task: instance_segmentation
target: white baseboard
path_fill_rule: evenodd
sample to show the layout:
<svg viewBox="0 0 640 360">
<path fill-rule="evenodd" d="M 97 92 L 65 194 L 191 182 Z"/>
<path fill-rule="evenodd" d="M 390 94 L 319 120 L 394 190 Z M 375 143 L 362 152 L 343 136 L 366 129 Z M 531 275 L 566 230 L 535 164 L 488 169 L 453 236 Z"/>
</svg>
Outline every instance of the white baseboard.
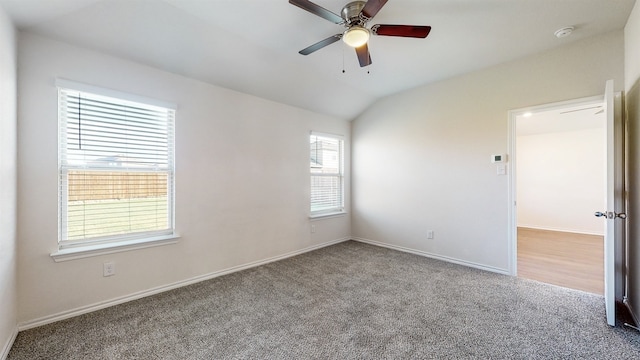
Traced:
<svg viewBox="0 0 640 360">
<path fill-rule="evenodd" d="M 0 353 L 0 359 L 5 360 L 6 360 L 13 344 L 14 343 L 19 331 L 17 326 L 15 327 L 12 335 L 5 344 Z"/>
<path fill-rule="evenodd" d="M 120 297 L 65 311 L 51 315 L 46 316 L 18 324 L 18 329 L 21 331 L 77 316 L 145 297 L 182 287 L 236 272 L 263 265 L 295 256 L 325 247 L 350 240 L 350 236 L 349 237 L 333 240 L 305 248 L 280 255 L 221 270 L 165 285 L 134 293 Z"/>
<path fill-rule="evenodd" d="M 597 232 L 592 232 L 580 230 L 566 229 L 556 228 L 550 227 L 546 227 L 531 225 L 522 224 L 518 224 L 517 227 L 520 228 L 526 228 L 540 230 L 552 231 L 561 232 L 575 233 L 578 234 L 591 235 L 604 236 L 604 231 L 599 233 Z"/>
<path fill-rule="evenodd" d="M 509 270 L 490 266 L 449 257 L 418 250 L 381 242 L 363 238 L 353 237 L 352 240 L 369 244 L 409 253 L 417 255 L 431 258 L 474 268 L 492 272 L 506 275 L 510 275 Z"/>
</svg>

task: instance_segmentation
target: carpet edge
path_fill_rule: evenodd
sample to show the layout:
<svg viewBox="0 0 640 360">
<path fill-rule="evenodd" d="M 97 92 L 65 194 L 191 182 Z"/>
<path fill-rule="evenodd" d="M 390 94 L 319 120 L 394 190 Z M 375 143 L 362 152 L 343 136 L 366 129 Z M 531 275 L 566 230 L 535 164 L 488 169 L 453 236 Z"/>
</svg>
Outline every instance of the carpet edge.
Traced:
<svg viewBox="0 0 640 360">
<path fill-rule="evenodd" d="M 252 268 L 299 255 L 343 242 L 351 240 L 351 237 L 343 237 L 307 247 L 272 257 L 239 265 L 190 278 L 126 295 L 65 311 L 24 322 L 20 322 L 17 327 L 16 336 L 19 331 L 26 330 L 70 318 L 124 303 L 190 285 L 225 275 Z"/>
<path fill-rule="evenodd" d="M 358 237 L 352 237 L 352 240 L 372 245 L 391 249 L 416 255 L 430 258 L 447 262 L 469 267 L 505 275 L 511 275 L 508 269 L 504 269 L 468 261 L 445 256 L 435 254 L 423 251 L 382 242 Z"/>
</svg>

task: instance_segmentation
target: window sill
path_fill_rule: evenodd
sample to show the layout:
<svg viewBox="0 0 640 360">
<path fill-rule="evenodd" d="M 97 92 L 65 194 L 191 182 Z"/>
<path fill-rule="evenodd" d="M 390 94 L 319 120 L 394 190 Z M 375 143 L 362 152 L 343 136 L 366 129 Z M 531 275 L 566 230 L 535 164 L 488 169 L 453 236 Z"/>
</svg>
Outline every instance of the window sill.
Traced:
<svg viewBox="0 0 640 360">
<path fill-rule="evenodd" d="M 309 219 L 314 220 L 319 219 L 323 219 L 337 217 L 343 216 L 347 214 L 347 212 L 343 211 L 338 212 L 325 213 L 317 214 L 313 214 L 309 216 Z"/>
<path fill-rule="evenodd" d="M 96 256 L 140 249 L 178 243 L 179 235 L 175 234 L 170 235 L 166 235 L 140 239 L 131 240 L 127 240 L 105 244 L 100 244 L 74 247 L 59 250 L 50 254 L 55 262 L 61 262 Z"/>
</svg>

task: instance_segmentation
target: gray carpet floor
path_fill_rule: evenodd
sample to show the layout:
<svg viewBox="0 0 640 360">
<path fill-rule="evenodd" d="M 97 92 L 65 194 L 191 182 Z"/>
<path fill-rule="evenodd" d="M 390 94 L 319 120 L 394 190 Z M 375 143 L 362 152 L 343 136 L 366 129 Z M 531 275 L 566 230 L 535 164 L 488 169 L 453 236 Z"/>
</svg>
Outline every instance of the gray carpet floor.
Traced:
<svg viewBox="0 0 640 360">
<path fill-rule="evenodd" d="M 640 333 L 624 328 L 611 328 L 605 324 L 604 303 L 600 296 L 492 273 L 360 243 L 349 241 L 284 260 L 217 278 L 19 333 L 8 359 L 25 359 L 467 359 L 640 359 Z"/>
</svg>

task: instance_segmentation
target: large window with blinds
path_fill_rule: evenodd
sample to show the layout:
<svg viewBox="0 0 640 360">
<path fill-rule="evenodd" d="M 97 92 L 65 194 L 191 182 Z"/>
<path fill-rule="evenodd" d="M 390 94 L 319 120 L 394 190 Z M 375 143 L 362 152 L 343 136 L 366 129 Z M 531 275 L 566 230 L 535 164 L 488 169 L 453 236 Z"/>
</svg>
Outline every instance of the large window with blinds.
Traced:
<svg viewBox="0 0 640 360">
<path fill-rule="evenodd" d="M 311 133 L 310 138 L 310 158 L 311 192 L 311 216 L 321 216 L 344 212 L 344 205 L 343 146 L 344 148 L 342 137 L 334 135 L 315 133 Z"/>
<path fill-rule="evenodd" d="M 73 84 L 59 83 L 59 243 L 61 249 L 82 245 L 109 243 L 174 234 L 174 128 L 175 108 L 128 100 L 136 96 L 112 96 L 114 92 L 91 88 L 95 92 L 90 92 L 74 89 Z"/>
</svg>

